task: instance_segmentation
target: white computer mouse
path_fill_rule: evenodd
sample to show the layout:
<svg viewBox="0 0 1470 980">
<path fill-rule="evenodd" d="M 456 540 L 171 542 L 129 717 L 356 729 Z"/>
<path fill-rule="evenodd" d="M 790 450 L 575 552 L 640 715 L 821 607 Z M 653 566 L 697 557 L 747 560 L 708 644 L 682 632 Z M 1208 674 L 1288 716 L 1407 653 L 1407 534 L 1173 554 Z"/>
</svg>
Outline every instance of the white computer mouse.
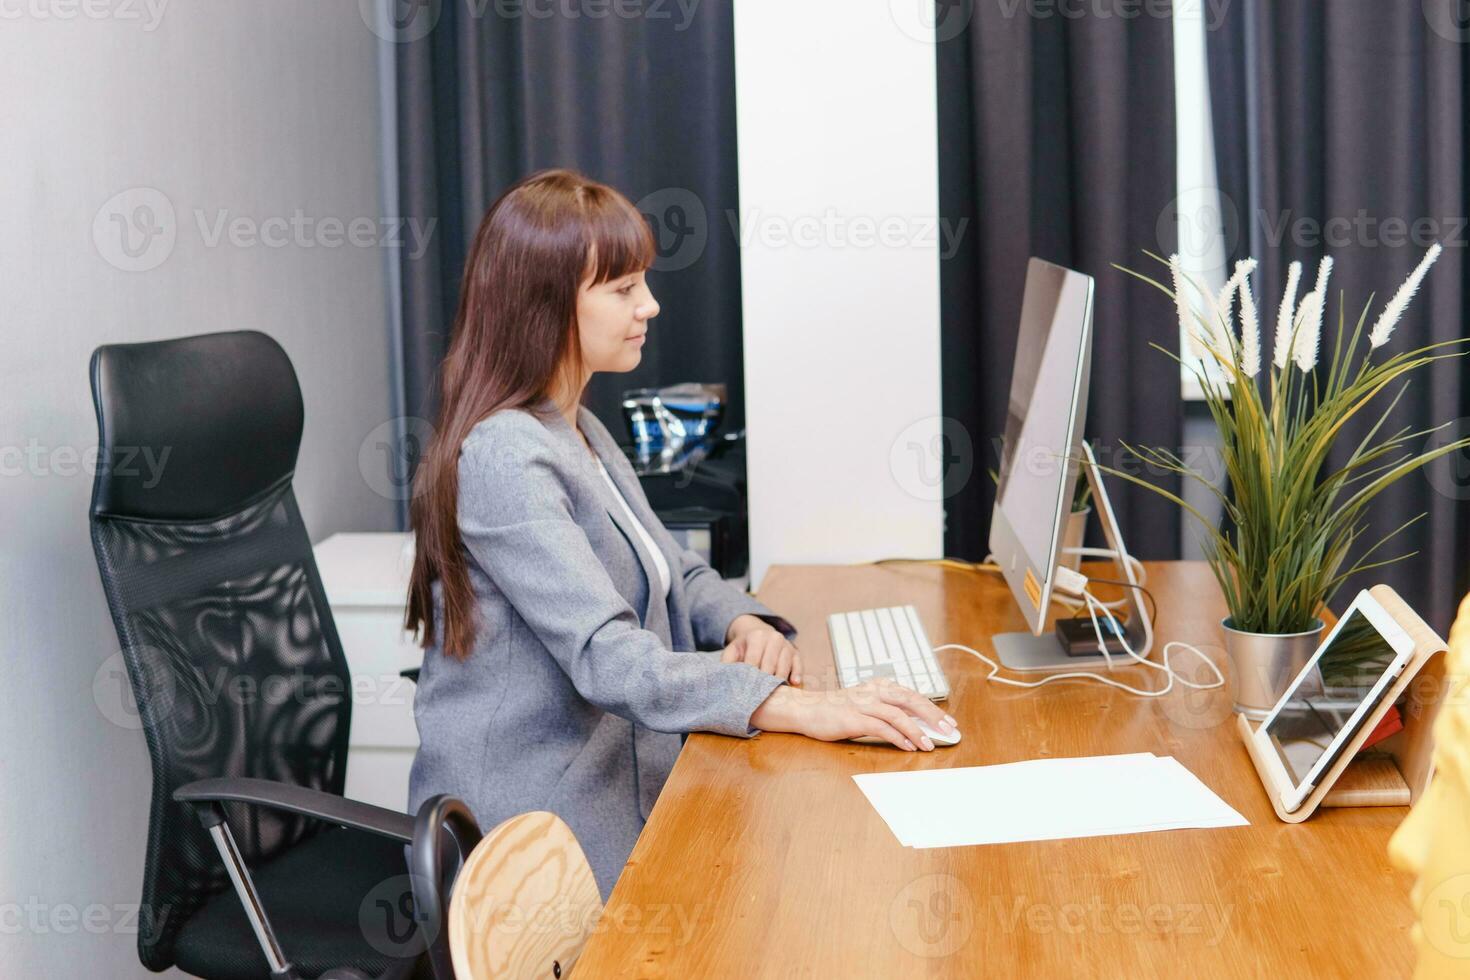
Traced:
<svg viewBox="0 0 1470 980">
<path fill-rule="evenodd" d="M 922 733 L 928 736 L 937 748 L 955 745 L 961 741 L 962 736 L 957 727 L 952 734 L 946 734 L 937 729 L 931 727 L 925 722 L 910 715 Z M 865 736 L 850 740 L 858 743 L 891 745 L 887 740 L 874 736 Z"/>
</svg>

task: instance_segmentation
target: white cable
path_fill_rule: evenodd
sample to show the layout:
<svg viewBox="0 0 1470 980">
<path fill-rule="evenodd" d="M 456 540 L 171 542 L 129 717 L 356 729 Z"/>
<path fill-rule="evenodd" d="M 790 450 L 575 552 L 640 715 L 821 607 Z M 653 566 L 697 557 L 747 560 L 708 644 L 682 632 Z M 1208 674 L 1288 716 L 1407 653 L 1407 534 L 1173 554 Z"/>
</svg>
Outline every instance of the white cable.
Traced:
<svg viewBox="0 0 1470 980">
<path fill-rule="evenodd" d="M 1105 558 L 1117 561 L 1118 553 L 1115 549 L 1088 547 L 1069 547 L 1062 550 L 1064 554 L 1082 557 Z M 1131 554 L 1126 554 L 1127 565 L 1132 571 L 1135 584 L 1141 587 L 1147 585 L 1147 574 L 1143 563 Z M 1125 594 L 1121 599 L 1105 602 L 1098 600 L 1100 604 L 1110 609 L 1117 609 L 1125 607 L 1131 599 Z M 1072 612 L 1077 611 L 1080 607 L 1072 605 Z"/>
<path fill-rule="evenodd" d="M 1083 598 L 1087 603 L 1099 649 L 1109 670 L 1113 669 L 1112 656 L 1104 640 L 1098 618 L 1099 611 L 1109 620 L 1126 652 L 1134 661 L 1165 673 L 1170 681 L 1160 690 L 1142 690 L 1089 671 L 1070 671 L 1050 675 L 1038 681 L 1020 681 L 999 676 L 1001 667 L 984 654 L 965 645 L 953 643 L 936 646 L 934 650 L 954 649 L 963 651 L 975 656 L 991 668 L 985 680 L 1022 688 L 1037 688 L 1054 681 L 1071 680 L 1086 680 L 1099 682 L 1141 697 L 1159 697 L 1170 693 L 1176 680 L 1184 686 L 1199 690 L 1209 690 L 1224 686 L 1225 680 L 1217 665 L 1193 645 L 1180 641 L 1171 641 L 1165 644 L 1162 654 L 1162 664 L 1152 662 L 1132 649 L 1121 626 L 1110 610 L 1087 591 L 1083 591 Z M 1171 651 L 1176 647 L 1192 652 L 1209 667 L 1216 677 L 1215 683 L 1197 684 L 1178 675 L 1172 668 Z"/>
<path fill-rule="evenodd" d="M 1108 548 L 1084 547 L 1069 547 L 1063 549 L 1063 554 L 1075 556 L 1118 560 L 1118 551 Z M 1147 572 L 1142 562 L 1131 554 L 1126 555 L 1128 567 L 1132 569 L 1135 582 L 1139 587 L 1147 585 Z M 1072 602 L 1053 591 L 1049 597 L 1052 602 L 1075 614 L 1083 607 Z M 1127 605 L 1129 597 L 1125 595 L 1121 599 L 1100 603 L 1110 609 L 1119 609 Z M 993 553 L 987 553 L 981 564 L 1000 564 Z"/>
</svg>

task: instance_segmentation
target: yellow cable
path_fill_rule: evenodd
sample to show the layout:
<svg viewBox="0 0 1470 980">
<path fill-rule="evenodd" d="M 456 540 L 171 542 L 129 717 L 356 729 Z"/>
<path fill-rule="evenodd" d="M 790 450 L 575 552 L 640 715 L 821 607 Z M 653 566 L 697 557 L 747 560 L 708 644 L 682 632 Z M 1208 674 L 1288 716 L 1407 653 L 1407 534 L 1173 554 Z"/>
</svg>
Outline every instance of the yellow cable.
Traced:
<svg viewBox="0 0 1470 980">
<path fill-rule="evenodd" d="M 858 562 L 853 565 L 877 565 L 893 563 L 905 563 L 935 565 L 982 572 L 1000 572 L 1000 567 L 993 563 L 978 563 L 949 558 L 930 559 L 920 558 L 886 558 L 868 562 Z"/>
</svg>

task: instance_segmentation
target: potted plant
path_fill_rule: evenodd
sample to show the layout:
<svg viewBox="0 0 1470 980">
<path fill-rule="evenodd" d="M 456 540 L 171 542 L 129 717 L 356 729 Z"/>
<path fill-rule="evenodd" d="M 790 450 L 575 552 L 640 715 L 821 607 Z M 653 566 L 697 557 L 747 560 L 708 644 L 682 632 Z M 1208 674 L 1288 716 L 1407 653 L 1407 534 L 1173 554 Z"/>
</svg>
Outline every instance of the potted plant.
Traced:
<svg viewBox="0 0 1470 980">
<path fill-rule="evenodd" d="M 1362 343 L 1372 301 L 1371 295 L 1348 333 L 1344 299 L 1340 298 L 1334 336 L 1324 337 L 1323 324 L 1332 259 L 1322 259 L 1313 288 L 1297 302 L 1302 266 L 1292 262 L 1278 310 L 1270 361 L 1262 365 L 1264 333 L 1250 285 L 1255 260 L 1241 260 L 1221 292 L 1214 296 L 1181 270 L 1179 258 L 1148 255 L 1169 267 L 1170 285 L 1120 266 L 1174 299 L 1183 334 L 1198 360 L 1187 364 L 1177 355 L 1162 351 L 1195 373 L 1218 432 L 1228 486 L 1223 491 L 1173 452 L 1124 444 L 1124 449 L 1151 466 L 1195 481 L 1221 501 L 1224 519 L 1218 527 L 1182 498 L 1144 478 L 1109 467 L 1109 472 L 1167 497 L 1200 523 L 1204 553 L 1223 593 L 1229 613 L 1222 624 L 1234 674 L 1236 710 L 1262 718 L 1315 649 L 1324 625 L 1319 615 L 1350 575 L 1410 556 L 1381 557 L 1381 549 L 1420 514 L 1377 541 L 1366 541 L 1365 516 L 1375 497 L 1392 483 L 1435 459 L 1470 445 L 1470 437 L 1418 453 L 1412 446 L 1435 429 L 1387 431 L 1387 419 L 1415 372 L 1438 360 L 1465 355 L 1470 340 L 1458 339 L 1392 354 L 1382 350 L 1441 248 L 1435 243 L 1379 314 Z M 1342 465 L 1331 467 L 1328 456 L 1345 423 L 1360 415 L 1376 420 Z"/>
<path fill-rule="evenodd" d="M 1087 523 L 1090 515 L 1091 486 L 1085 475 L 1079 475 L 1074 493 L 1070 512 L 1064 531 L 1062 544 L 1063 552 L 1059 559 L 1059 563 L 1075 571 L 1080 570 L 1082 555 L 1075 550 L 1084 547 Z"/>
</svg>

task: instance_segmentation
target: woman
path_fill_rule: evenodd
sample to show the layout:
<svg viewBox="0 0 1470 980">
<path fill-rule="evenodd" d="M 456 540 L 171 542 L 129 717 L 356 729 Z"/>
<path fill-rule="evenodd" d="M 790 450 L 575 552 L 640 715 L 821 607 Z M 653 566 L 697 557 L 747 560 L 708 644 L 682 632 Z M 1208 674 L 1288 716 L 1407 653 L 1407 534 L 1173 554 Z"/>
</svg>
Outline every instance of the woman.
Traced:
<svg viewBox="0 0 1470 980">
<path fill-rule="evenodd" d="M 469 252 L 456 322 L 441 376 L 442 403 L 435 438 L 420 466 L 411 507 L 416 550 L 406 622 L 427 647 L 414 707 L 421 743 L 411 774 L 411 807 L 440 792 L 463 798 L 486 829 L 525 810 L 551 810 L 571 825 L 607 897 L 680 750 L 682 733 L 705 730 L 745 738 L 760 730 L 794 732 L 829 741 L 874 734 L 909 751 L 932 748 L 911 715 L 940 728 L 954 724 L 925 698 L 889 682 L 827 693 L 800 691 L 801 665 L 789 624 L 719 577 L 703 560 L 678 545 L 654 515 L 630 466 L 602 424 L 579 401 L 593 372 L 629 372 L 639 363 L 650 320 L 660 311 L 643 278 L 655 255 L 650 231 L 635 208 L 616 191 L 566 170 L 532 174 L 501 197 L 484 218 Z"/>
</svg>

